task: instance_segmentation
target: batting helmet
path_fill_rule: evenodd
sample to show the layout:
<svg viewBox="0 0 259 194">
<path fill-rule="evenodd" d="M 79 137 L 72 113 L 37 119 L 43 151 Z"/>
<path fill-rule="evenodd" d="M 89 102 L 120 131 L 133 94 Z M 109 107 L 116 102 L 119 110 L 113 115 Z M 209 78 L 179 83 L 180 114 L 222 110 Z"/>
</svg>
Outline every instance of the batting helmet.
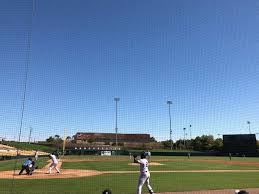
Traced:
<svg viewBox="0 0 259 194">
<path fill-rule="evenodd" d="M 146 158 L 146 152 L 143 151 L 140 156 L 142 158 L 140 159 Z"/>
<path fill-rule="evenodd" d="M 105 189 L 107 190 L 104 190 L 102 194 L 112 194 L 112 191 L 109 189 Z"/>
</svg>

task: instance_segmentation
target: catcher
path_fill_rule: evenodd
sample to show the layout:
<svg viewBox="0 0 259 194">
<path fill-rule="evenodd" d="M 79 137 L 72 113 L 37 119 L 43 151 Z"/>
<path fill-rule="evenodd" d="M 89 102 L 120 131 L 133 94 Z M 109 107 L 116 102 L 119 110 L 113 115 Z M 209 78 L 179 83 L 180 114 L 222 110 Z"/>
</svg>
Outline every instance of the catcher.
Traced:
<svg viewBox="0 0 259 194">
<path fill-rule="evenodd" d="M 145 183 L 148 190 L 150 194 L 154 194 L 154 193 L 149 181 L 150 179 L 150 173 L 148 167 L 148 160 L 146 158 L 146 153 L 144 152 L 142 152 L 140 156 L 140 158 L 138 161 L 137 158 L 138 156 L 135 154 L 133 155 L 134 159 L 134 163 L 139 163 L 140 165 L 140 174 L 138 184 L 137 190 L 137 194 L 141 194 L 143 185 Z"/>
</svg>

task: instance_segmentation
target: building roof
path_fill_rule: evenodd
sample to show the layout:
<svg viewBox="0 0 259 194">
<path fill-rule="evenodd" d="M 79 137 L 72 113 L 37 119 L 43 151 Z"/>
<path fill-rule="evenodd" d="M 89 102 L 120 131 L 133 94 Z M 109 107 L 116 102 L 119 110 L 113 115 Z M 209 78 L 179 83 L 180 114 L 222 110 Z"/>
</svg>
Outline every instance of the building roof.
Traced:
<svg viewBox="0 0 259 194">
<path fill-rule="evenodd" d="M 92 139 L 96 141 L 105 142 L 115 142 L 116 140 L 116 134 L 114 133 L 91 133 L 83 132 L 79 132 L 74 136 L 75 140 L 87 140 Z M 117 136 L 117 141 L 120 142 L 150 142 L 150 134 L 126 134 L 118 133 Z"/>
</svg>

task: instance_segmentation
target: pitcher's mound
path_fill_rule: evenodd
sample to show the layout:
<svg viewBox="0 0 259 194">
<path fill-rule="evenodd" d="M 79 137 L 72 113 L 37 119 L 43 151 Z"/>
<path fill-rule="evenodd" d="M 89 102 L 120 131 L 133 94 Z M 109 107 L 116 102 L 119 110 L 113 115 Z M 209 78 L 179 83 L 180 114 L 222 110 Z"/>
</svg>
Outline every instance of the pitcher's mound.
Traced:
<svg viewBox="0 0 259 194">
<path fill-rule="evenodd" d="M 156 166 L 165 165 L 157 162 L 152 162 L 147 165 L 152 166 Z M 128 165 L 134 166 L 138 166 L 140 164 L 136 163 L 129 163 Z"/>
<path fill-rule="evenodd" d="M 41 179 L 52 179 L 71 178 L 76 178 L 81 177 L 92 176 L 101 175 L 102 173 L 102 172 L 91 170 L 87 170 L 69 169 L 65 169 L 60 172 L 62 173 L 57 173 L 53 170 L 52 174 L 46 174 L 46 171 L 43 171 L 39 170 L 33 173 L 33 175 L 29 176 L 24 174 L 19 176 L 17 170 L 14 176 L 13 174 L 13 171 L 4 171 L 0 172 L 0 179 Z"/>
</svg>

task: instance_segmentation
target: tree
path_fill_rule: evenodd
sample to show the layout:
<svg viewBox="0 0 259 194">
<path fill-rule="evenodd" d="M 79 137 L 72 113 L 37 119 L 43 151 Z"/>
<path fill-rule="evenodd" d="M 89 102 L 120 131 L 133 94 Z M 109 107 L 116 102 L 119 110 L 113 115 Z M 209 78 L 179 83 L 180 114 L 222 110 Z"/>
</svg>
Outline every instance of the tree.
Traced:
<svg viewBox="0 0 259 194">
<path fill-rule="evenodd" d="M 186 148 L 184 144 L 184 140 L 180 139 L 181 140 L 177 140 L 175 144 L 176 147 L 181 150 Z"/>
<path fill-rule="evenodd" d="M 199 151 L 207 151 L 211 150 L 218 151 L 222 150 L 223 146 L 223 142 L 222 139 L 219 138 L 215 140 L 213 136 L 211 135 L 203 135 L 200 137 L 196 137 L 193 141 L 192 139 L 191 146 L 192 146 L 194 150 Z"/>
<path fill-rule="evenodd" d="M 186 146 L 186 147 L 188 150 L 192 150 L 193 149 L 192 142 L 193 144 L 193 140 L 191 139 L 187 139 L 189 140 L 185 140 Z"/>
<path fill-rule="evenodd" d="M 153 137 L 151 137 L 150 140 L 152 142 L 157 142 L 155 138 Z"/>
<path fill-rule="evenodd" d="M 257 149 L 259 148 L 259 141 L 256 141 Z"/>
<path fill-rule="evenodd" d="M 212 148 L 212 150 L 219 151 L 223 150 L 223 140 L 221 138 L 217 138 L 213 143 Z"/>
<path fill-rule="evenodd" d="M 63 142 L 62 138 L 58 135 L 55 135 L 55 142 L 56 144 L 61 143 Z"/>
<path fill-rule="evenodd" d="M 56 140 L 51 136 L 45 140 L 48 141 L 46 142 L 52 143 Z"/>
<path fill-rule="evenodd" d="M 201 136 L 201 141 L 202 145 L 201 149 L 204 150 L 211 150 L 214 140 L 214 137 L 211 135 L 205 135 Z"/>
<path fill-rule="evenodd" d="M 75 144 L 77 142 L 75 141 L 77 140 L 73 139 L 72 138 L 71 143 Z"/>
<path fill-rule="evenodd" d="M 171 148 L 171 141 L 169 140 L 165 140 L 167 141 L 163 141 L 161 142 L 164 148 L 167 148 L 165 149 Z M 173 143 L 173 142 L 172 141 L 172 143 Z"/>
<path fill-rule="evenodd" d="M 55 145 L 58 146 L 63 143 L 63 141 L 60 137 L 59 135 L 55 135 L 54 137 L 50 136 L 50 137 L 46 139 L 47 142 Z"/>
<path fill-rule="evenodd" d="M 195 138 L 193 142 L 193 146 L 192 144 L 194 150 L 199 151 L 201 150 L 202 146 L 201 136 L 200 138 L 199 136 Z"/>
</svg>

